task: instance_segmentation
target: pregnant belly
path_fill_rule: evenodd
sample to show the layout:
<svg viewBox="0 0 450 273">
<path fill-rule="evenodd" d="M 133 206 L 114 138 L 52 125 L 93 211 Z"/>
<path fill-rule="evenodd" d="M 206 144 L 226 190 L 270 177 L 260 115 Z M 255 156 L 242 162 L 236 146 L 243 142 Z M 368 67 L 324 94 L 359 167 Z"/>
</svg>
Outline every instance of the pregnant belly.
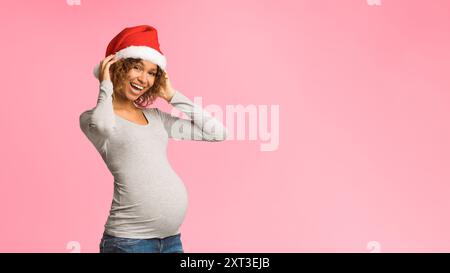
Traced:
<svg viewBox="0 0 450 273">
<path fill-rule="evenodd" d="M 117 234 L 125 234 L 129 237 L 164 237 L 177 234 L 187 212 L 188 198 L 187 191 L 184 184 L 178 176 L 174 173 L 163 177 L 154 177 L 150 180 L 142 181 L 129 184 L 124 187 L 115 186 L 115 195 L 106 227 L 110 230 L 115 230 Z"/>
</svg>

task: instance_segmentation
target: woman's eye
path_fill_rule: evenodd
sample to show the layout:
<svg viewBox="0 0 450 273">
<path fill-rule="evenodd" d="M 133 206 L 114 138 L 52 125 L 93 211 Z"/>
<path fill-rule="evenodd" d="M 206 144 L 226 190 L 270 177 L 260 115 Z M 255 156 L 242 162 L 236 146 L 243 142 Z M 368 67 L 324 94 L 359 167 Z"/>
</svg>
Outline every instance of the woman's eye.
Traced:
<svg viewBox="0 0 450 273">
<path fill-rule="evenodd" d="M 139 66 L 135 66 L 132 68 L 140 70 L 141 68 Z"/>
<path fill-rule="evenodd" d="M 149 72 L 149 74 L 155 76 L 156 74 L 157 73 L 151 72 Z"/>
</svg>

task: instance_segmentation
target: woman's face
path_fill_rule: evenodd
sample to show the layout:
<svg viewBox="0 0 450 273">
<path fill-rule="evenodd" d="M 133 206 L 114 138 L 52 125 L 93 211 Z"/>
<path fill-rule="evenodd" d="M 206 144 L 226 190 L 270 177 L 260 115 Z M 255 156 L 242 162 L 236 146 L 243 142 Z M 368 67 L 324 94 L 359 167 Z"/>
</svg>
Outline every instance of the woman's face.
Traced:
<svg viewBox="0 0 450 273">
<path fill-rule="evenodd" d="M 147 91 L 153 86 L 156 76 L 157 69 L 157 65 L 145 60 L 141 60 L 140 63 L 135 63 L 132 67 L 128 72 L 124 85 L 123 95 L 127 97 L 130 100 L 134 101 Z"/>
</svg>

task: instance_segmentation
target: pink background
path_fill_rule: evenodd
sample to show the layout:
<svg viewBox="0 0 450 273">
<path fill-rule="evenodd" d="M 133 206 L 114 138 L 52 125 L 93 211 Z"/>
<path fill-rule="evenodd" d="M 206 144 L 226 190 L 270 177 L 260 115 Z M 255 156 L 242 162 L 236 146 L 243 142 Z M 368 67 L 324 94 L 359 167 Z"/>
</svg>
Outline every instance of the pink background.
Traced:
<svg viewBox="0 0 450 273">
<path fill-rule="evenodd" d="M 189 195 L 189 208 L 181 231 L 185 252 L 369 252 L 368 243 L 375 240 L 383 252 L 450 252 L 449 192 L 450 188 L 450 127 L 448 123 L 450 95 L 450 0 L 383 0 L 381 6 L 369 6 L 365 0 L 243 1 L 94 1 L 82 0 L 80 5 L 70 6 L 64 1 L 3 1 L 0 8 L 2 93 L 0 101 L 1 161 L 0 183 L 1 189 L 0 252 L 71 252 L 67 247 L 70 241 L 77 241 L 81 252 L 96 252 L 111 203 L 113 188 L 113 178 L 100 156 L 79 128 L 78 117 L 81 112 L 95 105 L 99 84 L 92 74 L 93 66 L 100 61 L 111 38 L 125 27 L 142 24 L 152 25 L 158 28 L 161 48 L 168 61 L 168 71 L 174 86 L 192 99 L 201 95 L 204 105 L 280 105 L 279 149 L 268 152 L 260 151 L 261 140 L 232 140 L 216 143 L 170 140 L 169 157 L 174 168 L 186 184 Z M 170 106 L 158 100 L 159 107 L 170 112 Z"/>
</svg>

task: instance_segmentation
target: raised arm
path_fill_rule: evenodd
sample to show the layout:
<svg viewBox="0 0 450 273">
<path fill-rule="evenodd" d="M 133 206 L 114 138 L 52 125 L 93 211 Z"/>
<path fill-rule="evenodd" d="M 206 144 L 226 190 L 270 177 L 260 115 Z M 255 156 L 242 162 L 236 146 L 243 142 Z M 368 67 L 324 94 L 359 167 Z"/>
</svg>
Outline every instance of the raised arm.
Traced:
<svg viewBox="0 0 450 273">
<path fill-rule="evenodd" d="M 113 86 L 112 82 L 109 80 L 103 80 L 100 84 L 98 97 L 96 106 L 93 108 L 82 113 L 79 119 L 81 129 L 84 133 L 98 149 L 101 149 L 104 145 L 106 141 L 115 129 L 115 119 L 112 102 Z"/>
<path fill-rule="evenodd" d="M 111 82 L 110 67 L 113 63 L 117 62 L 118 58 L 115 57 L 115 54 L 111 54 L 102 60 L 99 65 L 99 76 L 100 88 L 97 103 L 95 107 L 82 113 L 79 119 L 81 129 L 99 151 L 103 151 L 106 141 L 113 132 L 115 128 L 115 119 L 112 102 L 113 87 L 113 83 Z"/>
<path fill-rule="evenodd" d="M 190 120 L 172 116 L 173 115 L 155 108 L 159 114 L 166 130 L 170 138 L 185 140 L 217 141 L 222 141 L 226 139 L 228 133 L 226 127 L 221 122 L 199 106 L 195 104 L 187 97 L 177 90 L 176 90 L 169 103 L 173 106 L 187 115 L 190 119 Z"/>
</svg>

